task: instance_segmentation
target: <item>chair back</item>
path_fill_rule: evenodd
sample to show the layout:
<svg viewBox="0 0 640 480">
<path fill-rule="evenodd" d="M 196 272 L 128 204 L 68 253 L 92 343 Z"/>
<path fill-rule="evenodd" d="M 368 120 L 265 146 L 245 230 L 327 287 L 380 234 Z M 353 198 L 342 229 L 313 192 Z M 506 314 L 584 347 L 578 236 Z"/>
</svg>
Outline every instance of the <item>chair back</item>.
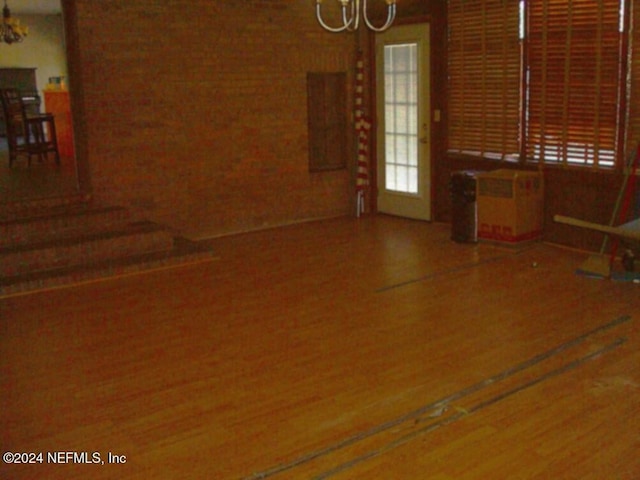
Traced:
<svg viewBox="0 0 640 480">
<path fill-rule="evenodd" d="M 34 114 L 28 115 L 25 109 L 22 97 L 18 89 L 12 88 L 0 89 L 0 98 L 4 112 L 9 150 L 9 165 L 11 166 L 18 155 L 27 156 L 30 165 L 32 155 L 37 155 L 42 162 L 49 153 L 54 153 L 56 163 L 60 165 L 60 157 L 57 142 L 54 116 L 50 113 Z"/>
<path fill-rule="evenodd" d="M 9 88 L 0 90 L 0 97 L 2 104 L 6 125 L 7 137 L 10 145 L 13 143 L 18 141 L 17 139 L 24 136 L 24 112 L 22 100 L 17 89 Z"/>
</svg>

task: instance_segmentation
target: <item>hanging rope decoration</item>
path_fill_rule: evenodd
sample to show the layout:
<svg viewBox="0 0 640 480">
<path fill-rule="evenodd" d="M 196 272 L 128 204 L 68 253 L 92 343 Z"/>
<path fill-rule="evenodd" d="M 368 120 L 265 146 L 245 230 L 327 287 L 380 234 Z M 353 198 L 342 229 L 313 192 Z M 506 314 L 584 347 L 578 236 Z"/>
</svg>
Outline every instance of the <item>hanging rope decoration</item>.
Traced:
<svg viewBox="0 0 640 480">
<path fill-rule="evenodd" d="M 369 131 L 371 127 L 371 123 L 364 113 L 363 105 L 364 89 L 364 64 L 362 52 L 358 52 L 356 63 L 355 96 L 355 130 L 356 128 L 358 154 L 356 180 L 357 209 L 356 214 L 358 217 L 365 211 L 364 200 L 364 195 L 366 190 L 369 185 L 369 161 L 368 157 L 369 143 Z"/>
</svg>

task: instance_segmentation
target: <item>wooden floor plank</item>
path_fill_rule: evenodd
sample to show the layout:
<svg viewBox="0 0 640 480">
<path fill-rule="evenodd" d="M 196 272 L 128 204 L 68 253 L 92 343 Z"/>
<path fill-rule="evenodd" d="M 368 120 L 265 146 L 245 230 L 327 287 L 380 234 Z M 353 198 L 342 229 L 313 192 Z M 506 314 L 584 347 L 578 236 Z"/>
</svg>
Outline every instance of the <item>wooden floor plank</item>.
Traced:
<svg viewBox="0 0 640 480">
<path fill-rule="evenodd" d="M 125 455 L 127 463 L 106 465 L 52 464 L 0 465 L 0 478 L 103 479 L 192 478 L 249 479 L 263 473 L 274 479 L 313 479 L 345 463 L 348 467 L 326 478 L 426 479 L 495 478 L 638 478 L 640 445 L 639 296 L 638 284 L 589 279 L 573 273 L 585 256 L 539 243 L 522 249 L 452 243 L 447 226 L 381 216 L 358 219 L 337 219 L 211 240 L 219 261 L 0 300 L 0 427 L 2 451 L 70 451 Z M 433 431 L 416 435 L 396 448 L 384 448 L 430 421 L 425 418 L 384 428 L 395 420 L 628 314 L 629 320 L 590 337 L 579 346 L 525 373 L 447 407 L 461 411 L 539 376 L 545 379 Z M 625 343 L 558 376 L 542 377 L 548 372 L 620 339 Z M 370 451 L 382 452 L 360 462 L 353 462 Z"/>
</svg>

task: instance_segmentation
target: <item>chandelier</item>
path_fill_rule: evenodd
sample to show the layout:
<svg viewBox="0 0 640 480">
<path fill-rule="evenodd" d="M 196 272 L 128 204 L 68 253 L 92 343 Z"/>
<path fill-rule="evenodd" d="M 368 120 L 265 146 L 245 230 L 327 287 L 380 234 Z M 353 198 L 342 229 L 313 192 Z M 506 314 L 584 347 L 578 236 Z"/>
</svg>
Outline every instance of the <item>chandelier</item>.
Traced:
<svg viewBox="0 0 640 480">
<path fill-rule="evenodd" d="M 318 21 L 323 28 L 331 32 L 355 31 L 359 27 L 361 15 L 368 29 L 378 32 L 381 32 L 389 28 L 395 19 L 396 11 L 396 0 L 384 0 L 387 4 L 387 20 L 382 26 L 378 27 L 374 26 L 369 20 L 367 12 L 367 0 L 341 0 L 337 0 L 341 5 L 342 26 L 334 27 L 329 26 L 323 19 L 321 13 L 321 6 L 324 0 L 316 0 L 316 14 Z"/>
<path fill-rule="evenodd" d="M 0 23 L 0 41 L 9 44 L 20 42 L 28 35 L 28 27 L 20 25 L 19 20 L 11 17 L 10 11 L 5 0 L 4 5 L 2 19 L 2 23 Z"/>
</svg>

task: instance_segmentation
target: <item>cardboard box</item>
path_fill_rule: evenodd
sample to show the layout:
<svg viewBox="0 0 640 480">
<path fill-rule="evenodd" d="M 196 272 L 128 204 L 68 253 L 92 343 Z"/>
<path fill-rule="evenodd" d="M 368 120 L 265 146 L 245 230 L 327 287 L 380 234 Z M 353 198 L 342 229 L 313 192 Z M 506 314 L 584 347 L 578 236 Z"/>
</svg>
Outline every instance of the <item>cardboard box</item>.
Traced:
<svg viewBox="0 0 640 480">
<path fill-rule="evenodd" d="M 478 174 L 477 179 L 478 239 L 486 241 L 491 241 L 508 244 L 515 244 L 535 240 L 542 236 L 543 218 L 543 179 L 541 174 L 537 172 L 516 170 L 502 169 Z"/>
</svg>

